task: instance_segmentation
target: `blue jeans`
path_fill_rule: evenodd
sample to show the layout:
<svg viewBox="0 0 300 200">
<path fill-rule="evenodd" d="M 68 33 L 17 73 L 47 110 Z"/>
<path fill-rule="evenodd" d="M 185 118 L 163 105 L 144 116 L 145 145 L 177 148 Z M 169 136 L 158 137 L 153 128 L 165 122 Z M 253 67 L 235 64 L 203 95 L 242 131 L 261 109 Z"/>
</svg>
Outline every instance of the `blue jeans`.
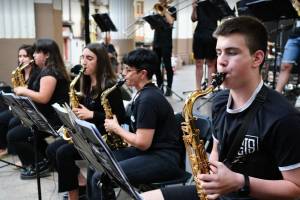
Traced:
<svg viewBox="0 0 300 200">
<path fill-rule="evenodd" d="M 130 183 L 135 186 L 142 184 L 164 181 L 176 178 L 182 176 L 184 172 L 179 166 L 180 158 L 179 153 L 169 150 L 164 150 L 152 152 L 150 150 L 149 152 L 141 151 L 133 147 L 123 149 L 113 152 L 120 165 L 127 177 Z M 105 184 L 108 184 L 107 177 L 103 178 L 103 174 L 100 172 L 96 172 L 89 168 L 87 179 L 87 188 L 88 198 L 91 200 L 101 199 L 105 200 L 105 196 L 99 188 L 99 182 L 101 182 L 102 188 L 104 191 L 104 187 L 110 189 L 113 187 L 109 187 Z"/>
<path fill-rule="evenodd" d="M 282 59 L 282 63 L 284 63 L 297 64 L 300 57 L 300 37 L 295 37 L 297 38 L 289 38 L 285 46 L 284 51 L 283 57 Z"/>
</svg>

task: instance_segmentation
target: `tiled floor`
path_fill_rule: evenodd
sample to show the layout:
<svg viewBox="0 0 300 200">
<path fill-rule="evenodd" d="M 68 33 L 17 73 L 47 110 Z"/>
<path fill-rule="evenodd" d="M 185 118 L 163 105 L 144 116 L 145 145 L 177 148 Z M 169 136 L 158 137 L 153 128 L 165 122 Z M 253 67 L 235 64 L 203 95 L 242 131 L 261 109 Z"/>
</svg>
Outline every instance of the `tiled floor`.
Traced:
<svg viewBox="0 0 300 200">
<path fill-rule="evenodd" d="M 0 161 L 0 200 L 31 200 L 38 199 L 37 186 L 37 180 L 21 180 L 19 171 L 12 166 L 3 166 L 6 164 Z M 186 99 L 188 93 L 183 94 L 184 91 L 190 91 L 194 89 L 195 85 L 194 70 L 194 66 L 188 65 L 176 70 L 173 83 L 173 90 L 184 99 Z M 62 198 L 62 194 L 57 193 L 57 173 L 52 173 L 51 177 L 43 178 L 41 180 L 41 185 L 42 199 L 49 200 L 57 200 Z M 171 102 L 175 112 L 181 112 L 185 101 L 181 101 L 175 94 L 167 99 Z M 209 104 L 205 104 L 205 108 L 201 114 L 209 115 Z M 4 158 L 4 159 L 10 162 L 15 162 L 18 158 L 11 156 Z"/>
</svg>

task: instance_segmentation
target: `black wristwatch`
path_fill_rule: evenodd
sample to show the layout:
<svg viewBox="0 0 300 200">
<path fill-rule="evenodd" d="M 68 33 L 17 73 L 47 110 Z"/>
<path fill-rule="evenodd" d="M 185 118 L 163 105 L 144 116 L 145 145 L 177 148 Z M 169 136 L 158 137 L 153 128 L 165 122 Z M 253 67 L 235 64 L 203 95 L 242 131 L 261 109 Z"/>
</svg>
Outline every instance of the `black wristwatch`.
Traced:
<svg viewBox="0 0 300 200">
<path fill-rule="evenodd" d="M 248 176 L 244 174 L 243 173 L 244 179 L 244 186 L 238 190 L 238 194 L 244 197 L 244 196 L 248 196 L 250 192 L 250 185 L 249 176 Z"/>
</svg>

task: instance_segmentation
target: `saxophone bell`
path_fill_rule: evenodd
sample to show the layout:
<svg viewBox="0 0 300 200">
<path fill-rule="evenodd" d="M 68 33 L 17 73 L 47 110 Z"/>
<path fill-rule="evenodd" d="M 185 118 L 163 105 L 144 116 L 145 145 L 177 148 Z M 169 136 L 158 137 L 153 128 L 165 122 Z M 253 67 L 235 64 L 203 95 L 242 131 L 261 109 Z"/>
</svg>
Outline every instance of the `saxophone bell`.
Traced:
<svg viewBox="0 0 300 200">
<path fill-rule="evenodd" d="M 57 132 L 59 135 L 60 136 L 65 140 L 69 142 L 67 143 L 73 143 L 72 138 L 69 133 L 68 129 L 64 126 L 61 126 L 57 131 Z"/>
<path fill-rule="evenodd" d="M 116 89 L 122 86 L 126 81 L 126 79 L 121 79 L 113 86 L 103 91 L 101 95 L 101 105 L 103 106 L 105 114 L 105 118 L 108 119 L 112 119 L 113 117 L 113 115 L 111 107 L 107 97 L 108 97 L 108 95 Z M 107 134 L 102 136 L 103 139 L 110 148 L 115 150 L 116 149 L 125 148 L 123 147 L 128 147 L 128 144 L 119 136 L 113 133 L 108 132 Z"/>
</svg>

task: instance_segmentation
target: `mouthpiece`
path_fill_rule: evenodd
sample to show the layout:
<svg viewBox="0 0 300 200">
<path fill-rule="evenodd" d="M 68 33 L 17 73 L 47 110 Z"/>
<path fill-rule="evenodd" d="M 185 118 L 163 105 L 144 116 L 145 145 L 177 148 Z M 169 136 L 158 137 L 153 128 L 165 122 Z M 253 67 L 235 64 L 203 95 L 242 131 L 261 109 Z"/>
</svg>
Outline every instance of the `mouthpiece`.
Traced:
<svg viewBox="0 0 300 200">
<path fill-rule="evenodd" d="M 215 87 L 220 86 L 223 82 L 225 78 L 226 74 L 227 73 L 220 72 L 218 72 L 212 75 L 212 81 L 211 86 L 212 84 L 214 88 Z"/>
<path fill-rule="evenodd" d="M 126 79 L 121 79 L 117 82 L 116 87 L 118 88 L 122 86 L 126 81 Z"/>
</svg>

